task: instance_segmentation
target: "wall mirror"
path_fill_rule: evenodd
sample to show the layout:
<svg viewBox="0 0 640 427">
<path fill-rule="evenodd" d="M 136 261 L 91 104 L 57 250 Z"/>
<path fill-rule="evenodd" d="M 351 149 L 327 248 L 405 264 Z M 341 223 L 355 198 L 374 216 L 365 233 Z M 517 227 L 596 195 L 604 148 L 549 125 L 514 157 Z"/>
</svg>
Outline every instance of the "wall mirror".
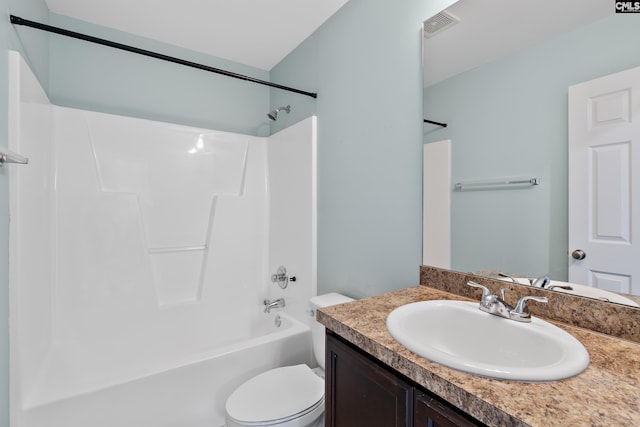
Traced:
<svg viewBox="0 0 640 427">
<path fill-rule="evenodd" d="M 424 124 L 424 146 L 442 141 L 449 141 L 450 176 L 449 199 L 450 260 L 448 265 L 436 265 L 425 258 L 424 263 L 458 271 L 494 275 L 500 272 L 513 276 L 532 278 L 546 276 L 558 281 L 568 281 L 568 265 L 572 261 L 568 239 L 569 219 L 567 93 L 570 86 L 640 65 L 640 46 L 631 46 L 631 40 L 640 40 L 640 18 L 636 15 L 615 14 L 614 4 L 597 0 L 568 0 L 560 2 L 552 0 L 460 0 L 444 11 L 435 23 L 425 24 L 425 31 L 434 33 L 423 40 L 424 84 L 424 118 L 446 125 Z M 501 185 L 497 187 L 457 191 L 454 183 L 498 182 L 537 178 L 540 185 Z M 628 293 L 640 293 L 637 283 Z M 609 289 L 621 293 L 621 289 Z"/>
</svg>

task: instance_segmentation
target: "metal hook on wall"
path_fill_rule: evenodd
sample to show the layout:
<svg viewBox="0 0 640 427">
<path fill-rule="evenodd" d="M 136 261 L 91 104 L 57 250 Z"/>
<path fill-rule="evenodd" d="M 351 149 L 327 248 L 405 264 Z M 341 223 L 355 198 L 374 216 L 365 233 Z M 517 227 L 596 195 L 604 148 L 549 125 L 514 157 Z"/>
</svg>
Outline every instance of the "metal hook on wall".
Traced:
<svg viewBox="0 0 640 427">
<path fill-rule="evenodd" d="M 0 148 L 0 167 L 6 163 L 21 164 L 28 164 L 28 158 L 12 152 L 4 148 Z"/>
</svg>

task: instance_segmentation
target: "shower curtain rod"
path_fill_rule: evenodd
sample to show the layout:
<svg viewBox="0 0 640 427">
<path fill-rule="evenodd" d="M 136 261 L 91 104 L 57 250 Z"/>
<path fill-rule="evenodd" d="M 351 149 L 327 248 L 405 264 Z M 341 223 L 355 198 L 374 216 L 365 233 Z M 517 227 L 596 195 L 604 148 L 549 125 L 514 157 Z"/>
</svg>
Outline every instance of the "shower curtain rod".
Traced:
<svg viewBox="0 0 640 427">
<path fill-rule="evenodd" d="M 15 25 L 22 25 L 53 33 L 86 41 L 118 49 L 162 60 L 194 68 L 263 85 L 304 95 L 317 99 L 317 93 L 308 92 L 258 79 L 248 76 L 213 67 L 146 50 L 100 38 L 33 21 L 28 20 L 14 15 L 10 15 L 10 22 Z"/>
<path fill-rule="evenodd" d="M 448 125 L 445 123 L 438 122 L 425 119 L 424 118 L 424 123 L 428 123 L 436 125 L 443 127 L 447 127 Z"/>
</svg>

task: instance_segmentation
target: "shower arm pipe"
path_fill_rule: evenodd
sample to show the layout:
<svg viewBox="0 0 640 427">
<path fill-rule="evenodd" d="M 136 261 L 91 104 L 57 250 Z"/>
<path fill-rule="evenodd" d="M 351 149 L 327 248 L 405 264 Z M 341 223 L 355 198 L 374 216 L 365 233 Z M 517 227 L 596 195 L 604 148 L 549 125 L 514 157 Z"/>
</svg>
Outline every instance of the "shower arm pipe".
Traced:
<svg viewBox="0 0 640 427">
<path fill-rule="evenodd" d="M 427 123 L 436 125 L 447 128 L 446 127 L 448 126 L 448 124 L 434 121 L 433 121 L 426 119 L 424 119 L 424 123 Z"/>
<path fill-rule="evenodd" d="M 151 51 L 119 43 L 104 39 L 37 22 L 25 19 L 14 15 L 10 15 L 10 22 L 15 25 L 21 25 L 53 33 L 102 45 L 170 62 L 242 80 L 300 94 L 314 98 L 317 98 L 317 93 L 309 92 L 258 79 L 248 76 L 213 67 L 189 61 Z"/>
</svg>

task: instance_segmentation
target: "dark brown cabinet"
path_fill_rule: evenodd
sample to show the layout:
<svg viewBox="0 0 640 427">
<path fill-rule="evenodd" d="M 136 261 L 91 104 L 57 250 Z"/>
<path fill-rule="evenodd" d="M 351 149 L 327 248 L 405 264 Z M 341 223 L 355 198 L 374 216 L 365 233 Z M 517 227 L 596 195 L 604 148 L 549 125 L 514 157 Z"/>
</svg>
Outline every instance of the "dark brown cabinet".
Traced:
<svg viewBox="0 0 640 427">
<path fill-rule="evenodd" d="M 325 403 L 326 426 L 363 427 L 381 426 L 390 427 L 412 427 L 413 389 L 410 385 L 337 338 L 331 335 L 327 335 L 325 375 L 326 390 Z"/>
<path fill-rule="evenodd" d="M 469 427 L 482 425 L 480 423 L 470 420 L 457 412 L 447 405 L 424 392 L 415 389 L 414 396 L 414 427 Z"/>
<path fill-rule="evenodd" d="M 325 411 L 327 427 L 414 427 L 482 426 L 483 425 L 468 417 L 381 363 L 331 332 L 327 330 L 326 345 L 326 390 Z"/>
</svg>

